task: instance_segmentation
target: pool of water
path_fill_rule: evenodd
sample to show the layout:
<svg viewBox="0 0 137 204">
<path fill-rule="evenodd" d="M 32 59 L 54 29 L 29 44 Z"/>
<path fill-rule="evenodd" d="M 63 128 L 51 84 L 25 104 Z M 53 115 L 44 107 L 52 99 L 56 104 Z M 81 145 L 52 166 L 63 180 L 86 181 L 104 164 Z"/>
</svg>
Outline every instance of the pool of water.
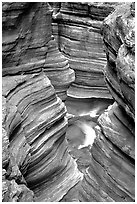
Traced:
<svg viewBox="0 0 137 204">
<path fill-rule="evenodd" d="M 97 124 L 97 120 L 100 115 L 107 109 L 109 105 L 112 105 L 114 101 L 111 99 L 98 99 L 94 98 L 90 99 L 76 99 L 68 97 L 65 103 L 67 109 L 68 115 L 68 124 L 69 122 L 68 128 L 66 134 L 66 138 L 68 142 L 68 148 L 71 154 L 76 160 L 79 159 L 79 154 L 80 156 L 82 164 L 83 163 L 87 161 L 85 159 L 83 160 L 82 158 L 86 158 L 87 150 L 85 152 L 85 148 L 86 149 L 90 150 L 96 136 L 94 129 L 94 128 Z"/>
<path fill-rule="evenodd" d="M 89 98 L 82 99 L 67 97 L 65 104 L 66 104 L 67 109 L 68 113 L 78 116 L 77 115 L 81 116 L 79 115 L 91 114 L 89 113 L 95 112 L 95 113 L 100 115 L 111 103 L 112 105 L 114 101 L 111 99 L 103 99 L 99 98 L 101 99 L 93 98 L 89 99 Z"/>
</svg>

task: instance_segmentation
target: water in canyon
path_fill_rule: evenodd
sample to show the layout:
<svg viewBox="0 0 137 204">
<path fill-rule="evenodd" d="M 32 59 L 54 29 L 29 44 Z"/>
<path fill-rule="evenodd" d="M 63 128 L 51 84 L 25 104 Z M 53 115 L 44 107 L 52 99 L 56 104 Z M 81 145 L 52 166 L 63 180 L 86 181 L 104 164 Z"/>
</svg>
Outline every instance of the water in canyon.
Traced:
<svg viewBox="0 0 137 204">
<path fill-rule="evenodd" d="M 100 99 L 94 98 L 88 99 L 90 98 L 81 99 L 68 97 L 65 103 L 67 110 L 68 124 L 69 122 L 68 128 L 66 134 L 66 138 L 68 142 L 68 148 L 70 153 L 74 159 L 76 159 L 79 169 L 83 170 L 89 165 L 90 161 L 90 150 L 94 141 L 96 137 L 96 132 L 95 134 L 94 128 L 97 124 L 97 120 L 100 115 L 107 109 L 109 105 L 113 104 L 113 100 L 111 99 Z"/>
</svg>

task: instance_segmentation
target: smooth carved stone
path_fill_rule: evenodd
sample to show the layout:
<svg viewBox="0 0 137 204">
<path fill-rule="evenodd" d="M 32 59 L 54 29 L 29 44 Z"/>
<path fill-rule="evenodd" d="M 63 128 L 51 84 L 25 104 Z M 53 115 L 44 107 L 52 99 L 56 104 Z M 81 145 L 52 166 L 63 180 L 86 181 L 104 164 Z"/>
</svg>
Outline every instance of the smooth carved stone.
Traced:
<svg viewBox="0 0 137 204">
<path fill-rule="evenodd" d="M 58 47 L 52 35 L 52 23 L 51 25 L 52 17 L 52 11 L 50 5 L 47 3 L 37 3 L 33 2 L 27 3 L 7 3 L 3 3 L 3 35 L 2 42 L 3 76 L 8 75 L 23 74 L 38 73 L 44 70 L 50 79 L 55 88 L 57 93 L 64 101 L 66 97 L 66 92 L 70 84 L 75 78 L 73 70 L 69 68 L 68 60 L 64 57 L 58 49 Z"/>
<path fill-rule="evenodd" d="M 58 201 L 66 194 L 68 190 L 81 180 L 82 175 L 77 168 L 77 164 L 68 153 L 67 149 L 67 145 L 65 137 L 65 133 L 67 128 L 67 120 L 65 117 L 66 109 L 61 99 L 56 96 L 55 91 L 49 80 L 42 71 L 41 74 L 25 75 L 6 77 L 4 79 L 3 87 L 5 87 L 5 96 L 7 100 L 7 128 L 9 129 L 10 149 L 26 181 L 28 186 L 34 193 L 36 201 Z"/>
<path fill-rule="evenodd" d="M 67 94 L 66 92 L 70 85 L 75 79 L 75 75 L 73 70 L 71 69 L 70 69 L 68 61 L 64 55 L 62 55 L 58 48 L 57 44 L 54 38 L 53 39 L 49 41 L 47 45 L 48 47 L 48 52 L 46 56 L 45 63 L 43 67 L 43 70 L 45 73 L 49 78 L 56 91 L 57 95 L 63 100 L 65 100 L 67 96 Z"/>
<path fill-rule="evenodd" d="M 90 201 L 98 202 L 102 201 L 117 202 L 117 201 L 122 202 L 133 202 L 135 198 L 135 188 L 134 183 L 135 175 L 134 166 L 134 162 L 127 157 L 123 152 L 107 139 L 104 134 L 103 135 L 101 129 L 98 125 L 96 128 L 96 132 L 97 136 L 93 145 L 91 149 L 92 159 L 92 161 L 90 165 L 87 169 L 82 182 L 81 188 L 79 192 L 80 201 Z"/>
<path fill-rule="evenodd" d="M 66 57 L 68 58 L 70 66 L 75 72 L 75 81 L 68 90 L 68 96 L 79 98 L 93 98 L 91 97 L 100 98 L 112 98 L 106 86 L 103 75 L 103 69 L 106 63 L 106 59 L 105 54 L 103 50 L 103 43 L 102 38 L 100 34 L 100 29 L 102 24 L 102 20 L 100 16 L 99 11 L 104 8 L 104 18 L 107 13 L 113 10 L 113 4 L 107 4 L 109 5 L 94 3 L 86 3 L 82 2 L 78 3 L 70 2 L 68 3 L 62 2 L 57 14 L 57 8 L 56 10 L 57 5 L 53 6 L 53 12 L 55 8 L 55 12 L 53 14 L 53 32 L 58 42 L 59 48 Z M 105 13 L 106 9 L 108 11 Z"/>
<path fill-rule="evenodd" d="M 15 157 L 12 155 L 11 150 L 10 148 L 11 144 L 9 141 L 9 135 L 6 126 L 7 108 L 6 99 L 3 95 L 2 100 L 2 125 L 2 167 L 4 168 L 2 172 L 3 173 L 2 180 L 2 200 L 3 202 L 7 202 L 20 201 L 18 202 L 25 201 L 33 201 L 33 192 L 29 190 L 26 186 L 26 183 L 22 175 L 16 162 L 18 157 L 18 145 L 20 144 L 18 140 L 18 144 L 17 142 L 15 150 L 16 154 Z M 24 157 L 25 153 L 25 152 L 20 154 L 23 154 L 20 156 Z M 23 184 L 19 185 L 15 182 L 21 183 Z"/>
<path fill-rule="evenodd" d="M 12 28 L 7 31 L 7 28 L 3 27 L 3 75 L 9 74 L 13 74 L 30 71 L 33 71 L 33 69 L 41 70 L 41 66 L 43 65 L 43 61 L 45 60 L 45 56 L 47 52 L 47 48 L 46 44 L 51 38 L 52 31 L 51 26 L 51 11 L 48 4 L 46 3 L 37 3 L 31 2 L 33 3 L 28 3 L 29 5 L 27 9 L 19 16 L 17 28 Z M 5 10 L 5 12 L 7 16 L 11 14 L 12 14 L 12 10 L 7 13 Z M 16 6 L 16 3 L 14 1 L 13 6 L 17 7 Z M 7 7 L 9 6 L 10 8 L 10 3 L 7 3 Z M 21 7 L 22 3 L 18 4 L 18 6 Z M 18 10 L 15 11 L 18 13 Z M 46 21 L 44 20 L 47 19 Z"/>
<path fill-rule="evenodd" d="M 105 19 L 103 27 L 103 34 L 104 42 L 106 47 L 107 61 L 106 72 L 105 70 L 106 81 L 111 92 L 116 102 L 105 111 L 98 119 L 98 126 L 95 127 L 96 133 L 96 138 L 91 149 L 91 161 L 84 173 L 84 177 L 79 188 L 79 201 L 96 202 L 131 202 L 135 201 L 135 137 L 134 114 L 134 100 L 135 92 L 134 94 L 135 77 L 134 73 L 135 69 L 134 56 L 134 6 L 130 3 L 126 3 L 121 6 L 119 5 L 114 13 L 113 13 Z"/>
<path fill-rule="evenodd" d="M 102 20 L 111 12 L 117 3 L 77 3 L 71 2 L 67 3 L 63 2 L 51 3 L 53 7 L 53 33 L 58 44 L 58 49 L 56 42 L 52 36 L 51 21 L 52 10 L 47 3 L 3 3 L 3 100 L 2 120 L 3 130 L 3 186 L 2 191 L 3 201 L 7 202 L 11 201 L 18 202 L 28 201 L 54 202 L 58 201 L 103 202 L 131 202 L 135 201 L 135 145 L 134 111 L 135 77 L 134 73 L 135 69 L 135 57 L 134 20 L 135 12 L 134 3 L 123 3 L 117 7 L 115 12 L 108 17 L 104 22 L 102 30 L 103 38 L 106 48 L 107 60 L 107 64 L 105 72 L 106 80 L 110 91 L 116 102 L 98 118 L 98 126 L 95 127 L 96 133 L 96 138 L 91 148 L 82 149 L 81 154 L 74 150 L 69 154 L 68 145 L 65 136 L 68 125 L 64 103 L 55 95 L 55 91 L 49 80 L 45 74 L 48 75 L 58 94 L 65 101 L 66 91 L 74 78 L 74 73 L 70 67 L 75 70 L 76 79 L 67 93 L 73 97 L 80 98 L 90 97 L 99 98 L 112 98 L 103 79 L 103 67 L 106 62 L 105 56 L 103 52 L 103 43 L 100 34 L 100 28 L 102 24 Z M 71 153 L 76 158 L 76 162 L 70 155 Z M 89 155 L 85 158 L 84 151 Z M 18 74 L 20 74 L 15 76 L 5 76 Z M 69 63 L 64 56 L 68 57 Z M 99 109 L 94 112 L 98 113 Z"/>
<path fill-rule="evenodd" d="M 124 5 L 118 6 L 114 12 L 105 19 L 102 30 L 103 38 L 106 48 L 107 59 L 108 61 L 105 73 L 106 77 L 106 81 L 111 92 L 116 101 L 122 106 L 123 106 L 127 113 L 134 119 L 135 115 L 135 26 L 134 7 L 134 3 L 125 3 Z"/>
<path fill-rule="evenodd" d="M 27 168 L 30 155 L 30 147 L 26 141 L 26 139 L 24 135 L 23 134 L 18 137 L 16 137 L 16 134 L 19 128 L 22 121 L 20 113 L 19 114 L 17 106 L 14 105 L 7 101 L 6 110 L 7 114 L 6 116 L 5 125 L 8 135 L 10 142 L 8 152 L 9 150 L 12 154 L 15 160 L 15 161 L 22 173 L 24 172 L 25 174 L 26 168 Z M 24 80 L 25 76 L 13 76 L 9 77 L 3 77 L 3 94 L 6 98 L 6 101 L 9 95 L 15 91 L 17 87 L 23 83 L 23 78 Z"/>
<path fill-rule="evenodd" d="M 19 168 L 23 175 L 24 173 L 25 175 L 25 171 L 26 172 L 29 165 L 29 163 L 31 156 L 30 152 L 31 148 L 29 144 L 28 144 L 24 135 L 22 134 L 20 135 L 18 135 L 13 138 L 10 142 L 10 151 L 14 157 Z"/>
<path fill-rule="evenodd" d="M 115 103 L 110 109 L 110 106 L 108 111 L 107 111 L 99 117 L 98 121 L 101 126 L 103 132 L 108 139 L 120 149 L 129 156 L 135 159 L 135 134 L 134 129 L 135 129 L 133 121 L 125 114 L 124 110 L 120 107 Z M 114 113 L 116 112 L 117 114 Z"/>
</svg>

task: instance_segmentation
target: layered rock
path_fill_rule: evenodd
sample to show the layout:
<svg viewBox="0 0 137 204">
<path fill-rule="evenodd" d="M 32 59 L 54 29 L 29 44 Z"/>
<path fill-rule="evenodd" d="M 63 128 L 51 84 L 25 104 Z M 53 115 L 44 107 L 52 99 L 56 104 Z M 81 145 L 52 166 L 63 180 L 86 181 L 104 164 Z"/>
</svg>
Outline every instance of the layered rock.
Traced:
<svg viewBox="0 0 137 204">
<path fill-rule="evenodd" d="M 51 39 L 48 44 L 48 52 L 46 56 L 45 63 L 43 67 L 43 70 L 49 78 L 51 80 L 52 84 L 55 88 L 57 94 L 64 102 L 65 100 L 67 95 L 66 91 L 67 91 L 70 85 L 75 79 L 75 75 L 73 70 L 69 68 L 69 64 L 68 61 L 65 56 L 61 54 L 58 49 L 58 46 L 54 38 L 55 37 L 52 37 L 52 41 Z"/>
<path fill-rule="evenodd" d="M 134 76 L 135 62 L 134 15 L 135 15 L 134 3 L 124 3 L 118 6 L 114 12 L 105 19 L 102 29 L 103 40 L 106 47 L 107 63 L 105 71 L 105 77 L 107 85 L 115 101 L 99 118 L 95 127 L 97 117 L 92 125 L 96 133 L 96 138 L 92 146 L 82 148 L 77 150 L 78 143 L 72 150 L 70 145 L 68 150 L 68 144 L 65 136 L 67 128 L 66 108 L 60 98 L 56 96 L 55 91 L 51 83 L 52 82 L 59 96 L 64 100 L 66 91 L 74 76 L 74 72 L 69 69 L 68 61 L 60 52 L 57 47 L 56 42 L 51 33 L 51 17 L 52 11 L 47 3 L 3 3 L 3 10 L 3 94 L 2 98 L 3 108 L 3 116 L 2 120 L 3 130 L 2 138 L 3 146 L 2 165 L 3 169 L 2 173 L 3 191 L 2 190 L 3 201 L 7 202 L 11 201 L 20 202 L 41 201 L 45 202 L 64 201 L 97 202 L 116 201 L 123 202 L 127 201 L 131 202 L 135 200 L 135 132 L 134 124 L 135 114 L 134 110 L 135 74 Z M 54 15 L 54 33 L 59 33 L 57 41 L 60 49 L 69 59 L 71 66 L 74 65 L 76 72 L 76 80 L 68 93 L 73 97 L 111 98 L 105 85 L 101 78 L 103 64 L 105 64 L 105 57 L 102 51 L 99 52 L 96 46 L 93 53 L 93 47 L 90 47 L 89 42 L 95 45 L 91 37 L 95 35 L 95 40 L 100 39 L 100 26 L 105 16 L 108 15 L 113 6 L 112 4 L 103 3 L 61 3 L 57 2 L 55 6 Z M 94 109 L 89 113 L 81 117 L 90 119 L 93 113 L 97 114 L 101 111 L 102 107 Z M 77 127 L 84 130 L 85 126 L 82 123 L 76 122 Z M 67 136 L 73 140 L 73 129 Z M 70 122 L 74 122 L 76 118 L 71 117 Z M 46 77 L 45 73 L 50 77 L 51 81 Z M 79 108 L 79 113 L 83 114 Z M 79 50 L 76 48 L 82 46 Z"/>
<path fill-rule="evenodd" d="M 106 69 L 105 72 L 107 84 L 112 94 L 115 99 L 126 111 L 132 118 L 134 118 L 135 112 L 135 73 L 134 75 L 135 69 L 135 29 L 134 6 L 126 6 L 123 16 L 121 16 L 121 10 L 123 6 L 122 4 L 109 18 L 106 18 L 103 29 L 102 28 L 102 33 L 105 37 L 104 38 L 104 42 L 106 47 L 107 63 Z"/>
<path fill-rule="evenodd" d="M 56 43 L 52 34 L 52 28 L 51 24 L 52 18 L 52 11 L 48 3 L 33 3 L 35 2 L 16 3 L 4 2 L 2 8 L 3 13 L 2 24 L 2 32 L 3 36 L 2 41 L 2 45 L 3 53 L 2 51 L 3 69 L 3 76 L 7 75 L 12 75 L 24 73 L 28 73 L 27 74 L 40 72 L 42 70 L 48 75 L 56 90 L 59 96 L 65 101 L 67 89 L 72 81 L 74 81 L 74 71 L 69 68 L 68 60 L 61 54 L 58 49 Z"/>
<path fill-rule="evenodd" d="M 23 151 L 24 147 L 20 148 L 19 141 L 16 145 L 15 149 L 16 155 L 10 150 L 9 133 L 8 128 L 7 130 L 7 125 L 6 121 L 8 109 L 7 111 L 7 105 L 5 92 L 6 92 L 4 84 L 3 83 L 3 87 L 2 106 L 2 169 L 2 201 L 5 202 L 30 202 L 34 201 L 34 194 L 27 186 L 27 184 L 20 170 L 19 171 L 19 167 L 17 164 L 19 161 L 18 157 L 14 157 L 17 156 L 20 154 L 21 158 L 26 156 L 28 154 L 27 153 L 22 151 L 22 152 L 19 153 L 19 149 Z M 21 159 L 20 159 L 21 161 L 23 160 Z"/>
<path fill-rule="evenodd" d="M 100 33 L 100 29 L 102 24 L 103 19 L 113 10 L 114 5 L 110 3 L 103 3 L 67 2 L 59 3 L 57 2 L 52 4 L 54 12 L 53 13 L 53 33 L 57 40 L 59 48 L 64 55 L 68 58 L 70 66 L 75 72 L 75 82 L 71 86 L 68 91 L 68 96 L 76 98 L 112 98 L 108 90 L 104 81 L 103 69 L 106 62 L 106 57 L 104 51 L 102 38 Z"/>
<path fill-rule="evenodd" d="M 135 76 L 134 69 L 135 63 L 134 56 L 135 58 L 134 23 L 134 3 L 123 3 L 123 5 L 116 8 L 115 12 L 108 16 L 105 20 L 102 30 L 104 42 L 106 46 L 107 59 L 106 76 L 106 81 L 111 92 L 116 102 L 105 111 L 98 119 L 98 126 L 95 127 L 97 137 L 96 138 L 91 149 L 91 156 L 92 160 L 89 166 L 85 171 L 84 178 L 81 185 L 81 189 L 79 191 L 80 201 L 108 201 L 131 202 L 135 201 L 135 140 L 134 107 L 134 96 Z"/>
<path fill-rule="evenodd" d="M 33 192 L 35 201 L 59 201 L 65 193 L 81 179 L 82 174 L 78 171 L 76 163 L 68 153 L 65 135 L 67 127 L 67 119 L 65 118 L 66 110 L 64 104 L 60 98 L 56 97 L 54 89 L 46 75 L 43 72 L 40 74 L 11 76 L 3 77 L 3 89 L 6 100 L 7 112 L 5 124 L 8 132 L 10 144 L 9 147 L 17 166 L 20 170 L 25 179 L 26 184 Z"/>
<path fill-rule="evenodd" d="M 3 101 L 4 107 L 3 150 L 3 201 L 59 201 L 66 192 L 82 178 L 82 174 L 78 171 L 76 163 L 68 153 L 65 135 L 67 127 L 66 110 L 63 102 L 56 96 L 55 91 L 51 83 L 52 81 L 58 95 L 65 101 L 66 95 L 66 91 L 74 77 L 74 71 L 69 68 L 68 60 L 58 51 L 56 43 L 52 34 L 51 19 L 52 11 L 48 3 L 14 3 L 3 3 L 3 48 L 3 82 Z M 48 75 L 51 81 L 48 79 L 46 75 Z"/>
<path fill-rule="evenodd" d="M 95 129 L 97 137 L 96 138 L 91 149 L 91 161 L 89 167 L 85 171 L 84 176 L 79 193 L 79 199 L 82 201 L 91 201 L 98 202 L 102 201 L 107 202 L 105 201 L 114 202 L 133 202 L 135 198 L 135 174 L 134 147 L 135 141 L 134 134 L 121 121 L 116 117 L 115 113 L 118 106 L 114 106 L 109 110 L 105 112 L 99 119 L 99 126 L 96 126 Z M 125 119 L 127 125 L 129 120 Z M 121 113 L 119 110 L 119 115 Z"/>
</svg>

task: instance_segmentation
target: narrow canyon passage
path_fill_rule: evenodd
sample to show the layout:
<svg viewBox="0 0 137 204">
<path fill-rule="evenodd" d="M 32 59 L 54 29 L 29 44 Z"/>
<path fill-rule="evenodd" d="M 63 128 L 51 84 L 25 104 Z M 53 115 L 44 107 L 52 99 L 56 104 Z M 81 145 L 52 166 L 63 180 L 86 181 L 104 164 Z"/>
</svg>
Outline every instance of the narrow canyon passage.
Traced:
<svg viewBox="0 0 137 204">
<path fill-rule="evenodd" d="M 16 2 L 2 2 L 2 9 L 2 202 L 135 202 L 135 2 L 129 2 Z"/>
</svg>

